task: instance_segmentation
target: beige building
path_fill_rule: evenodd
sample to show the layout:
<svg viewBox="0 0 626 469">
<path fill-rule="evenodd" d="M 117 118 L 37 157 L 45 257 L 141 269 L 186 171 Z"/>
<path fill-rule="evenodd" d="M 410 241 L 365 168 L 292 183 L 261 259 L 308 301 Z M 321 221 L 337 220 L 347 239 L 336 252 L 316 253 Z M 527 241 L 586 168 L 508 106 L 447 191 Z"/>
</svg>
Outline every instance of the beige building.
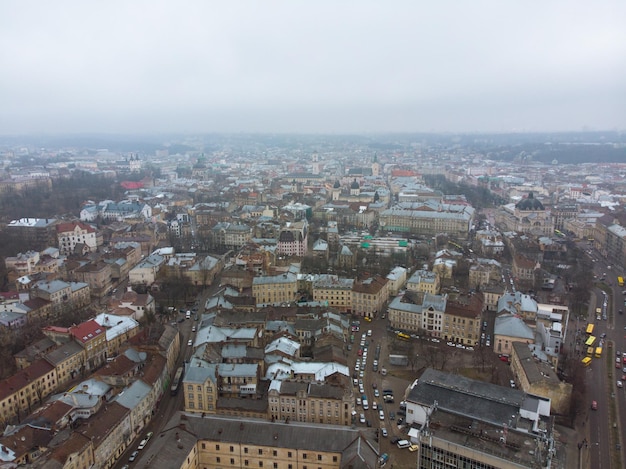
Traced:
<svg viewBox="0 0 626 469">
<path fill-rule="evenodd" d="M 534 198 L 533 192 L 530 192 L 527 197 L 516 204 L 509 204 L 502 207 L 496 214 L 496 224 L 501 227 L 506 231 L 513 231 L 538 236 L 552 236 L 554 232 L 554 221 L 551 215 L 550 211 L 545 210 L 544 206 L 538 199 Z"/>
<path fill-rule="evenodd" d="M 513 259 L 512 270 L 512 274 L 517 280 L 525 282 L 534 282 L 535 276 L 535 271 L 538 269 L 539 265 L 537 262 L 524 256 L 520 254 L 516 254 Z"/>
<path fill-rule="evenodd" d="M 286 272 L 281 274 L 269 276 L 258 276 L 253 279 L 252 288 L 252 293 L 257 305 L 277 304 L 293 302 L 297 299 L 297 278 L 294 272 Z"/>
<path fill-rule="evenodd" d="M 84 349 L 74 341 L 70 341 L 47 353 L 45 359 L 55 367 L 58 381 L 58 387 L 62 389 L 67 383 L 80 376 L 86 362 L 86 353 Z"/>
<path fill-rule="evenodd" d="M 251 419 L 207 415 L 203 418 L 190 416 L 179 425 L 175 421 L 168 424 L 161 438 L 163 450 L 150 464 L 151 469 L 196 468 L 214 469 L 228 467 L 239 468 L 320 469 L 376 468 L 378 458 L 375 441 L 367 439 L 361 429 L 351 427 L 293 422 L 267 422 Z M 143 459 L 139 459 L 139 466 L 143 467 Z"/>
<path fill-rule="evenodd" d="M 381 229 L 404 234 L 408 233 L 416 235 L 431 236 L 435 236 L 441 233 L 448 233 L 452 238 L 461 239 L 466 239 L 468 235 L 473 218 L 474 212 L 473 207 L 467 206 L 457 209 L 452 209 L 449 205 L 441 204 L 447 207 L 441 209 L 426 207 L 419 209 L 393 208 L 382 211 L 379 216 L 379 222 Z"/>
<path fill-rule="evenodd" d="M 460 298 L 455 301 L 448 301 L 446 305 L 442 335 L 444 340 L 469 346 L 477 346 L 480 340 L 482 314 L 484 303 L 482 295 L 478 293 L 468 298 Z"/>
<path fill-rule="evenodd" d="M 510 355 L 514 343 L 519 342 L 526 344 L 534 343 L 534 332 L 526 325 L 522 319 L 511 314 L 502 314 L 496 317 L 494 328 L 494 340 L 492 345 L 495 353 Z"/>
<path fill-rule="evenodd" d="M 312 283 L 312 291 L 313 301 L 327 303 L 329 307 L 336 309 L 341 312 L 346 312 L 352 309 L 352 290 L 354 283 L 354 279 L 340 278 L 335 275 L 326 275 L 324 274 L 317 277 Z"/>
<path fill-rule="evenodd" d="M 360 316 L 374 318 L 383 311 L 384 306 L 389 297 L 389 279 L 378 276 L 374 276 L 363 280 L 355 280 L 352 291 L 352 312 Z"/>
<path fill-rule="evenodd" d="M 406 283 L 407 290 L 428 293 L 435 295 L 440 293 L 440 278 L 437 273 L 425 270 L 416 270 Z"/>
<path fill-rule="evenodd" d="M 10 377 L 0 381 L 0 418 L 4 425 L 20 421 L 37 406 L 42 404 L 44 398 L 57 391 L 57 380 L 56 368 L 44 359 L 40 359 Z"/>
<path fill-rule="evenodd" d="M 61 254 L 66 255 L 73 254 L 77 245 L 85 246 L 88 252 L 95 252 L 98 247 L 98 240 L 103 240 L 97 236 L 96 229 L 86 223 L 79 221 L 72 221 L 74 222 L 60 223 L 56 226 L 59 250 Z"/>
<path fill-rule="evenodd" d="M 544 397 L 550 399 L 552 413 L 564 415 L 569 411 L 572 392 L 573 388 L 571 384 L 560 381 L 550 364 L 539 361 L 533 354 L 527 344 L 517 342 L 513 344 L 510 360 L 511 369 L 515 377 L 516 382 L 522 391 Z"/>
<path fill-rule="evenodd" d="M 392 328 L 409 332 L 424 333 L 436 337 L 441 337 L 443 333 L 445 311 L 447 307 L 448 295 L 435 295 L 428 293 L 407 291 L 405 294 L 394 298 L 388 308 L 388 317 Z"/>
<path fill-rule="evenodd" d="M 351 425 L 354 408 L 354 398 L 351 386 L 344 387 L 327 384 L 311 382 L 279 381 L 273 381 L 268 392 L 268 417 L 273 421 L 290 421 L 331 424 L 336 425 Z"/>
<path fill-rule="evenodd" d="M 202 366 L 193 366 L 188 369 L 185 374 L 182 387 L 184 394 L 184 408 L 186 412 L 195 413 L 215 414 L 217 409 L 216 405 L 218 397 L 218 387 L 217 364 L 209 364 L 202 362 Z"/>
<path fill-rule="evenodd" d="M 112 288 L 112 272 L 110 264 L 103 262 L 87 263 L 75 270 L 74 273 L 76 280 L 89 284 L 91 295 L 100 298 L 107 294 Z"/>
</svg>

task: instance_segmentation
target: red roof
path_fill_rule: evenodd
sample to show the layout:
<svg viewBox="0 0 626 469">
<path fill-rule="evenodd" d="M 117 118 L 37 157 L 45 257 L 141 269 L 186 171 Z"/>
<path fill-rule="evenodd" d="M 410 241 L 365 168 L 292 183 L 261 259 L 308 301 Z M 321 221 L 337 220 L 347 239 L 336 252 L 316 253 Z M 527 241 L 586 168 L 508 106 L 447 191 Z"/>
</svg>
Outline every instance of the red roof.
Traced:
<svg viewBox="0 0 626 469">
<path fill-rule="evenodd" d="M 418 173 L 412 170 L 404 169 L 393 169 L 390 174 L 394 177 L 403 177 L 416 176 L 419 174 Z"/>
<path fill-rule="evenodd" d="M 88 232 L 95 232 L 95 229 L 91 226 L 80 221 L 72 221 L 74 222 L 61 223 L 56 226 L 57 232 L 60 233 L 70 232 L 74 231 L 77 226 L 84 230 Z"/>
<path fill-rule="evenodd" d="M 0 382 L 0 400 L 3 400 L 34 382 L 41 377 L 44 376 L 55 368 L 43 358 L 34 362 L 29 366 L 19 371 L 12 376 Z"/>
<path fill-rule="evenodd" d="M 125 189 L 130 190 L 143 188 L 144 186 L 143 182 L 135 181 L 124 181 L 119 184 Z"/>
<path fill-rule="evenodd" d="M 105 329 L 92 319 L 75 326 L 70 327 L 70 334 L 75 337 L 78 341 L 82 343 L 86 343 L 103 334 L 105 334 Z"/>
</svg>

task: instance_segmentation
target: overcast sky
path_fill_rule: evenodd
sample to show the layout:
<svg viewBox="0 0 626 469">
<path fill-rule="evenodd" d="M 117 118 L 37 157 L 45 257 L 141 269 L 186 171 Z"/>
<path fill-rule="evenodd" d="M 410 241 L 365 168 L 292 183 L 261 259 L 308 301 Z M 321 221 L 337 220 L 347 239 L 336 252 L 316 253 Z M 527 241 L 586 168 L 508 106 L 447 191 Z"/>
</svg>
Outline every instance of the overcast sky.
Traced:
<svg viewBox="0 0 626 469">
<path fill-rule="evenodd" d="M 434 131 L 529 131 L 626 129 L 626 0 L 580 1 L 427 0 L 393 1 L 343 0 L 273 1 L 132 1 L 61 1 L 3 0 L 0 4 L 0 133 L 165 132 L 295 132 L 318 133 Z"/>
</svg>

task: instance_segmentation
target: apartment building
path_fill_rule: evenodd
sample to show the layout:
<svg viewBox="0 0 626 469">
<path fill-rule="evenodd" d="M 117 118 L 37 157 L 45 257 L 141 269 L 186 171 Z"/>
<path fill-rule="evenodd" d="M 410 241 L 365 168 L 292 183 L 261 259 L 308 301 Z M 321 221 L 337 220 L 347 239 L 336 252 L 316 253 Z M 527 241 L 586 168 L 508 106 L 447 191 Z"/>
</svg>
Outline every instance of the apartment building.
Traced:
<svg viewBox="0 0 626 469">
<path fill-rule="evenodd" d="M 316 277 L 312 283 L 312 291 L 313 301 L 322 303 L 341 312 L 346 312 L 352 309 L 352 300 L 354 281 L 353 279 L 341 278 L 335 275 L 322 274 Z"/>
<path fill-rule="evenodd" d="M 59 223 L 56 227 L 59 251 L 63 255 L 68 255 L 74 253 L 77 245 L 85 246 L 88 252 L 95 252 L 98 247 L 98 241 L 99 239 L 95 228 L 81 221 L 74 221 L 66 223 Z"/>
<path fill-rule="evenodd" d="M 416 270 L 407 281 L 406 286 L 407 290 L 428 293 L 435 295 L 440 293 L 440 276 L 435 272 L 424 270 Z"/>
<path fill-rule="evenodd" d="M 304 220 L 296 222 L 290 222 L 281 228 L 278 239 L 277 248 L 277 254 L 281 254 L 287 256 L 295 256 L 302 257 L 307 254 L 308 246 L 308 234 L 309 228 L 308 223 L 305 218 Z"/>
<path fill-rule="evenodd" d="M 278 304 L 292 302 L 297 299 L 297 279 L 296 274 L 290 271 L 278 275 L 260 276 L 254 277 L 252 284 L 252 293 L 258 307 L 269 304 Z"/>
<path fill-rule="evenodd" d="M 253 419 L 208 415 L 203 418 L 189 416 L 182 427 L 172 421 L 163 434 L 163 450 L 158 458 L 151 462 L 151 469 L 164 469 L 197 467 L 215 469 L 225 467 L 254 468 L 305 469 L 373 468 L 378 466 L 378 457 L 375 444 L 360 429 L 344 426 L 315 424 L 295 422 L 265 422 Z"/>
<path fill-rule="evenodd" d="M 336 425 L 351 425 L 354 408 L 354 398 L 351 386 L 344 387 L 321 383 L 290 381 L 272 381 L 268 393 L 268 417 L 273 421 L 290 421 L 331 424 Z"/>
<path fill-rule="evenodd" d="M 444 340 L 469 346 L 477 346 L 480 340 L 482 312 L 484 307 L 484 301 L 482 295 L 478 293 L 468 297 L 460 298 L 454 301 L 448 301 L 446 304 L 442 334 Z"/>
<path fill-rule="evenodd" d="M 385 305 L 389 297 L 389 279 L 379 276 L 375 276 L 362 280 L 355 280 L 352 289 L 352 303 L 351 307 L 353 313 L 365 317 L 373 318 L 383 311 Z"/>
<path fill-rule="evenodd" d="M 32 411 L 34 407 L 43 403 L 43 399 L 56 391 L 58 380 L 55 367 L 42 357 L 10 377 L 0 381 L 0 418 L 5 425 L 20 420 Z"/>
</svg>

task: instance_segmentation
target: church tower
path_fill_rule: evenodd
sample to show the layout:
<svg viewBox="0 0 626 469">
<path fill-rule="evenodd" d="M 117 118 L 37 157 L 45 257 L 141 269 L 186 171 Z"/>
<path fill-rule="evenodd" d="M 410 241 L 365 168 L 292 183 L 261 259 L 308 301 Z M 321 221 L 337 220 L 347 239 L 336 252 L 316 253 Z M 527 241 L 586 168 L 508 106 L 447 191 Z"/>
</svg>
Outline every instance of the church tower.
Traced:
<svg viewBox="0 0 626 469">
<path fill-rule="evenodd" d="M 338 180 L 336 180 L 333 186 L 332 193 L 332 200 L 334 201 L 339 200 L 340 195 L 341 193 L 341 189 L 340 184 Z"/>
<path fill-rule="evenodd" d="M 315 176 L 320 174 L 320 167 L 319 156 L 317 152 L 315 150 L 312 155 L 311 159 L 312 167 L 312 172 Z"/>
<path fill-rule="evenodd" d="M 356 179 L 357 178 L 355 178 L 350 187 L 350 195 L 353 196 L 359 196 L 360 194 L 360 186 Z"/>
<path fill-rule="evenodd" d="M 380 175 L 381 167 L 380 163 L 379 163 L 377 158 L 377 154 L 375 153 L 371 167 L 373 177 L 374 176 L 378 176 Z"/>
</svg>

